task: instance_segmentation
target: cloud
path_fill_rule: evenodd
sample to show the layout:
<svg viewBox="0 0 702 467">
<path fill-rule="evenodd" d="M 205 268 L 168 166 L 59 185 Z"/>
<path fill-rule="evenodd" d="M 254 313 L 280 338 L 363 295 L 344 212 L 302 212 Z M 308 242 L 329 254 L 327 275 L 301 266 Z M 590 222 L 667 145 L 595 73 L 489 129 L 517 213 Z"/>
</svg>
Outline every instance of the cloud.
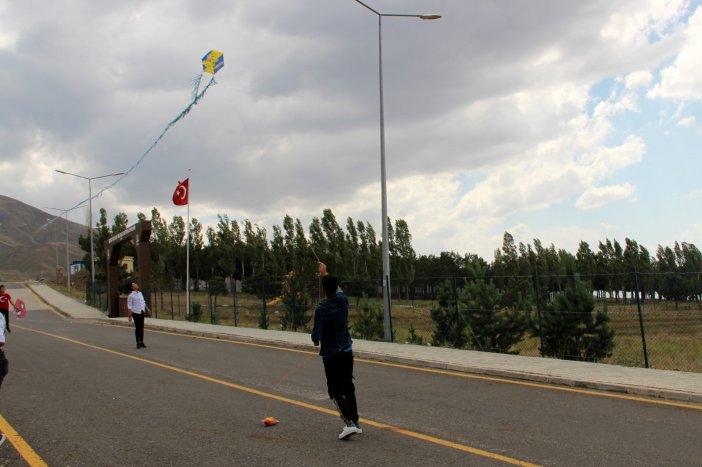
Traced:
<svg viewBox="0 0 702 467">
<path fill-rule="evenodd" d="M 689 20 L 688 26 L 685 31 L 683 44 L 674 62 L 661 71 L 661 81 L 649 93 L 649 97 L 669 98 L 685 100 L 697 100 L 702 99 L 702 55 L 700 51 L 702 47 L 702 6 L 699 6 Z"/>
<path fill-rule="evenodd" d="M 675 124 L 680 127 L 688 127 L 693 126 L 696 122 L 696 117 L 693 115 L 682 118 Z"/>
<path fill-rule="evenodd" d="M 215 1 L 206 8 L 191 0 L 142 2 L 130 0 L 105 5 L 83 0 L 50 3 L 28 0 L 0 4 L 0 52 L 5 66 L 0 74 L 0 164 L 7 183 L 3 193 L 34 205 L 45 205 L 48 198 L 60 206 L 72 206 L 86 197 L 85 181 L 55 174 L 56 168 L 92 176 L 124 170 L 132 165 L 189 100 L 191 78 L 200 71 L 200 57 L 209 49 L 223 50 L 226 64 L 205 99 L 161 141 L 139 168 L 95 201 L 93 206 L 127 212 L 131 218 L 156 206 L 166 219 L 183 213 L 169 203 L 175 183 L 191 173 L 193 216 L 204 222 L 220 213 L 270 226 L 289 214 L 306 224 L 328 206 L 341 218 L 370 221 L 380 233 L 380 168 L 377 18 L 354 2 Z M 580 3 L 508 0 L 501 2 L 435 2 L 434 7 L 443 17 L 439 22 L 387 17 L 383 22 L 383 79 L 389 216 L 408 220 L 418 250 L 426 253 L 449 249 L 490 254 L 510 228 L 558 239 L 575 236 L 582 226 L 557 224 L 573 206 L 604 215 L 615 200 L 636 201 L 629 168 L 642 172 L 657 166 L 663 144 L 648 132 L 660 111 L 672 115 L 668 99 L 693 99 L 700 82 L 699 45 L 702 13 L 685 1 L 638 0 Z M 380 0 L 377 8 L 386 11 L 423 11 L 432 5 L 414 0 Z M 699 108 L 689 105 L 674 118 L 682 125 L 698 122 Z M 540 216 L 551 224 L 536 226 L 523 220 Z M 657 184 L 663 199 L 671 186 Z M 604 218 L 591 220 L 600 232 Z M 682 164 L 678 159 L 665 159 L 667 164 Z"/>
<path fill-rule="evenodd" d="M 592 209 L 599 208 L 610 203 L 622 200 L 631 199 L 636 189 L 629 183 L 619 185 L 615 185 L 599 187 L 589 188 L 580 196 L 576 202 L 576 206 L 580 209 Z"/>
</svg>

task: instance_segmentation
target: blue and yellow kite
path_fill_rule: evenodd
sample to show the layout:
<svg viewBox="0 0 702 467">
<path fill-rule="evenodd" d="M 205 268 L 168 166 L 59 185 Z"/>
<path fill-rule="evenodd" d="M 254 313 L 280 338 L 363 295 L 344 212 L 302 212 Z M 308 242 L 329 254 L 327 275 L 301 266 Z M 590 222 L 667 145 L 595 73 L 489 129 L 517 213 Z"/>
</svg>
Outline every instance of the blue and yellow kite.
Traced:
<svg viewBox="0 0 702 467">
<path fill-rule="evenodd" d="M 222 68 L 224 64 L 223 57 L 223 53 L 215 50 L 210 50 L 206 55 L 202 57 L 202 61 L 203 71 L 204 72 L 214 75 Z"/>
</svg>

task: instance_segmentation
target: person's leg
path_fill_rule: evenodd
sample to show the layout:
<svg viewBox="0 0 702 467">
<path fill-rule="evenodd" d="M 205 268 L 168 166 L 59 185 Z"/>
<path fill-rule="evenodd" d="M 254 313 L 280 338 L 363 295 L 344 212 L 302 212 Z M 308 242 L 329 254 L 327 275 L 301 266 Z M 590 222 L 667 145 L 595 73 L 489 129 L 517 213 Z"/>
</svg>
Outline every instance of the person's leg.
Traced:
<svg viewBox="0 0 702 467">
<path fill-rule="evenodd" d="M 9 315 L 9 309 L 1 309 L 0 312 L 2 312 L 2 314 L 5 320 L 5 329 L 9 332 L 10 332 Z"/>
<path fill-rule="evenodd" d="M 355 434 L 363 433 L 360 427 L 357 423 L 358 415 L 353 416 L 356 412 L 356 401 L 351 390 L 350 397 L 344 394 L 345 382 L 344 372 L 348 367 L 347 357 L 341 352 L 331 357 L 324 358 L 325 373 L 327 378 L 327 383 L 329 396 L 334 402 L 340 416 L 345 424 L 338 438 L 344 440 Z M 348 385 L 346 385 L 347 390 L 348 392 Z"/>
<path fill-rule="evenodd" d="M 329 396 L 333 401 L 342 420 L 347 424 L 354 423 L 349 416 L 349 412 L 346 401 L 343 395 L 343 390 L 341 372 L 340 358 L 341 354 L 337 354 L 329 357 L 324 357 L 323 360 L 328 391 Z"/>
<path fill-rule="evenodd" d="M 2 348 L 0 348 L 0 388 L 1 388 L 3 380 L 8 373 L 9 371 L 9 363 Z"/>
<path fill-rule="evenodd" d="M 143 340 L 143 332 L 144 318 L 142 314 L 134 313 L 132 316 L 134 321 L 135 327 L 135 337 L 138 348 Z"/>
<path fill-rule="evenodd" d="M 357 424 L 359 419 L 355 394 L 355 386 L 353 382 L 353 366 L 354 360 L 352 352 L 342 352 L 339 363 L 340 369 L 340 382 L 342 389 L 342 395 L 345 401 L 347 410 L 347 416 L 353 423 Z"/>
<path fill-rule="evenodd" d="M 8 361 L 5 356 L 4 351 L 0 347 L 0 389 L 4 378 L 8 372 Z M 5 433 L 0 433 L 0 446 L 5 442 L 6 438 Z"/>
<path fill-rule="evenodd" d="M 144 324 L 146 321 L 146 316 L 143 312 L 141 315 L 141 325 L 139 328 L 139 342 L 141 342 L 141 347 L 146 347 L 144 344 Z"/>
</svg>

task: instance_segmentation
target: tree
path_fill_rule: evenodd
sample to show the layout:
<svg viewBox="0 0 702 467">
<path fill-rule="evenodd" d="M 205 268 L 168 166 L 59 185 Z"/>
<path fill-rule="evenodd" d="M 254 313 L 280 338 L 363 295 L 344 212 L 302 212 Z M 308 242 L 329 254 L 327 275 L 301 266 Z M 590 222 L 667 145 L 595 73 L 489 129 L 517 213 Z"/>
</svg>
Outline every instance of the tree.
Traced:
<svg viewBox="0 0 702 467">
<path fill-rule="evenodd" d="M 505 353 L 517 353 L 510 350 L 521 340 L 529 326 L 529 315 L 526 311 L 511 309 L 501 306 L 502 300 L 502 294 L 497 288 L 494 283 L 485 281 L 485 272 L 477 266 L 474 272 L 477 279 L 470 282 L 466 280 L 466 286 L 461 298 L 461 305 L 467 317 L 471 331 L 470 343 L 473 348 L 482 350 Z"/>
<path fill-rule="evenodd" d="M 685 288 L 682 275 L 681 275 L 677 257 L 675 251 L 669 247 L 664 248 L 659 245 L 656 253 L 657 259 L 658 271 L 660 275 L 658 287 L 658 291 L 663 298 L 674 301 L 675 305 L 676 310 L 680 301 L 684 301 L 686 297 Z M 675 246 L 679 248 L 677 241 Z"/>
<path fill-rule="evenodd" d="M 383 311 L 379 305 L 373 307 L 370 302 L 366 293 L 363 293 L 359 302 L 357 314 L 352 326 L 352 335 L 357 338 L 369 340 L 375 340 L 380 341 L 384 340 L 384 334 Z"/>
<path fill-rule="evenodd" d="M 612 355 L 612 351 L 614 347 L 614 332 L 608 325 L 609 317 L 606 311 L 595 310 L 595 304 L 590 283 L 579 279 L 575 273 L 571 271 L 568 275 L 567 284 L 564 291 L 556 295 L 555 299 L 549 309 L 543 312 L 541 320 L 543 344 L 541 348 L 543 356 L 550 356 L 568 360 L 577 360 L 597 362 Z"/>
<path fill-rule="evenodd" d="M 517 246 L 512 236 L 509 232 L 505 232 L 503 238 L 503 245 L 501 250 L 496 250 L 493 265 L 494 282 L 501 292 L 501 305 L 505 307 L 514 307 L 522 298 L 527 296 L 531 293 L 532 285 L 528 255 L 525 262 L 519 255 Z M 525 251 L 524 245 L 520 243 L 520 251 Z M 526 266 L 526 270 L 521 271 Z"/>
<path fill-rule="evenodd" d="M 598 284 L 597 267 L 597 261 L 595 253 L 591 250 L 589 245 L 587 242 L 581 241 L 576 254 L 576 268 L 582 279 L 588 280 L 595 285 L 595 289 L 599 296 L 600 290 L 597 285 Z"/>
<path fill-rule="evenodd" d="M 306 329 L 311 317 L 306 313 L 310 308 L 310 298 L 308 292 L 293 270 L 286 277 L 283 286 L 282 297 L 282 301 L 285 310 L 281 320 L 282 329 L 296 331 L 299 329 Z"/>
<path fill-rule="evenodd" d="M 191 275 L 195 275 L 194 286 L 194 290 L 199 290 L 199 284 L 201 279 L 208 279 L 208 275 L 207 272 L 209 268 L 203 262 L 204 243 L 202 230 L 203 228 L 202 224 L 195 218 L 191 218 L 190 223 L 190 251 L 189 251 Z"/>
<path fill-rule="evenodd" d="M 394 243 L 393 253 L 391 257 L 391 269 L 393 276 L 397 278 L 397 285 L 405 288 L 407 300 L 409 298 L 411 285 L 414 281 L 415 271 L 416 254 L 412 246 L 412 237 L 408 225 L 402 218 L 395 221 L 394 238 Z"/>
<path fill-rule="evenodd" d="M 435 330 L 432 337 L 432 344 L 438 346 L 444 346 L 456 348 L 463 348 L 468 341 L 465 334 L 467 323 L 465 319 L 461 316 L 457 306 L 453 289 L 449 280 L 445 280 L 439 287 L 438 298 L 438 305 L 431 310 L 431 317 L 435 324 Z"/>
</svg>

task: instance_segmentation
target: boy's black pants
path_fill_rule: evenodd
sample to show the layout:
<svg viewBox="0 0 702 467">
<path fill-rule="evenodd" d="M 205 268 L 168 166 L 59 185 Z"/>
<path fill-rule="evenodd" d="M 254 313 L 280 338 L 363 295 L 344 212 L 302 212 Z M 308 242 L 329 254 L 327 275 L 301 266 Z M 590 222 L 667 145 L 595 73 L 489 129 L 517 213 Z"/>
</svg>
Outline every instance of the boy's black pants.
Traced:
<svg viewBox="0 0 702 467">
<path fill-rule="evenodd" d="M 357 410 L 357 405 L 355 395 L 355 387 L 353 383 L 353 352 L 339 352 L 334 355 L 327 357 L 323 357 L 324 368 L 327 381 L 328 393 L 330 397 L 335 403 L 342 419 L 348 424 L 353 423 L 357 423 L 359 418 Z"/>
<path fill-rule="evenodd" d="M 144 337 L 144 321 L 145 317 L 143 313 L 139 314 L 140 313 L 133 313 L 132 316 L 135 326 L 135 336 L 137 344 L 143 343 Z"/>
</svg>

